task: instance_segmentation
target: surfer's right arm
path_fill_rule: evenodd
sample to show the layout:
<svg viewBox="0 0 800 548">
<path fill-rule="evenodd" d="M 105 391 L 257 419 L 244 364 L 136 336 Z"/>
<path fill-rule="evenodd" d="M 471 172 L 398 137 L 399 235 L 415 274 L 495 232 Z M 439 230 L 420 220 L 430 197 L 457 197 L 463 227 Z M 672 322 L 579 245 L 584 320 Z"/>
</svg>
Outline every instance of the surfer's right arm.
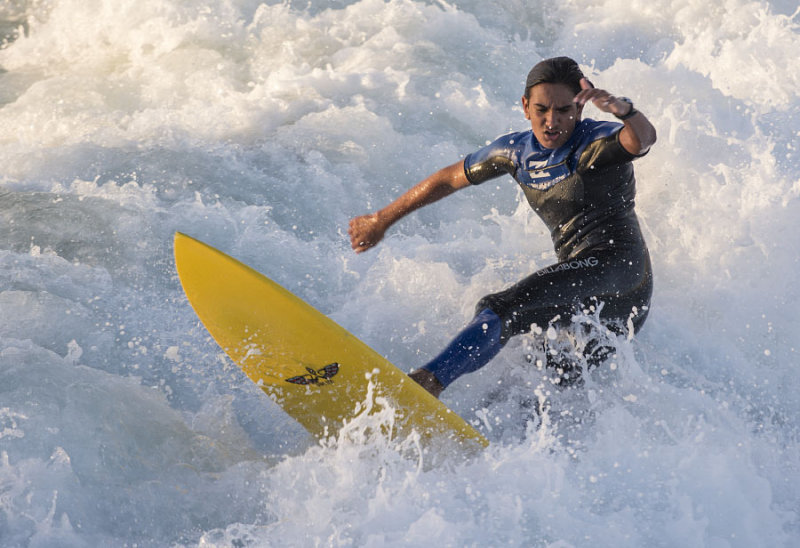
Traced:
<svg viewBox="0 0 800 548">
<path fill-rule="evenodd" d="M 404 216 L 424 206 L 439 200 L 460 189 L 467 187 L 470 183 L 465 174 L 463 161 L 459 161 L 438 171 L 420 182 L 406 192 L 386 207 L 376 212 L 354 218 L 350 220 L 348 233 L 351 240 L 351 246 L 358 254 L 376 245 L 382 238 L 389 227 Z"/>
</svg>

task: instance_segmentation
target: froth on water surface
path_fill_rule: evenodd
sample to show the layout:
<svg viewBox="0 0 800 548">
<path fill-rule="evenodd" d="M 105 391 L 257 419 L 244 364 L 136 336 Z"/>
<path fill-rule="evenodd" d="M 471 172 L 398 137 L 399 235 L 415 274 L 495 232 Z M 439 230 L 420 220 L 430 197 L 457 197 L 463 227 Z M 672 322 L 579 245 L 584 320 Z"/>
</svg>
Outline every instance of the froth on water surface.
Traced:
<svg viewBox="0 0 800 548">
<path fill-rule="evenodd" d="M 322 2 L 131 0 L 18 0 L 0 5 L 0 546 L 459 545 L 574 546 L 792 546 L 800 539 L 798 435 L 798 262 L 800 242 L 794 231 L 800 211 L 798 10 L 792 2 L 743 0 L 628 3 L 573 0 L 538 9 L 525 2 L 374 0 Z M 528 357 L 541 338 L 513 340 L 488 367 L 449 386 L 442 398 L 493 442 L 481 455 L 422 467 L 412 451 L 375 438 L 316 444 L 223 356 L 193 314 L 176 281 L 170 243 L 176 229 L 201 239 L 255 267 L 319 308 L 406 371 L 424 364 L 470 318 L 476 300 L 554 262 L 549 236 L 508 177 L 469 189 L 404 219 L 375 250 L 355 256 L 346 239 L 347 219 L 380 207 L 429 172 L 455 161 L 502 133 L 527 127 L 518 102 L 529 66 L 547 56 L 573 56 L 597 85 L 631 98 L 658 128 L 659 142 L 637 165 L 637 208 L 654 262 L 655 293 L 647 325 L 636 339 L 615 341 L 615 358 L 588 372 L 581 387 L 558 389 Z"/>
</svg>

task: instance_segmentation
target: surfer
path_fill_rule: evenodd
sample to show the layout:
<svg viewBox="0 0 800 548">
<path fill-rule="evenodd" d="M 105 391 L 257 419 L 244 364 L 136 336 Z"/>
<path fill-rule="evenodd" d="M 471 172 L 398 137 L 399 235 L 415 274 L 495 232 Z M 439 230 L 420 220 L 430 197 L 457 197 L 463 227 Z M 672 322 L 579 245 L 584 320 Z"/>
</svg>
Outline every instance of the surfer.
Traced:
<svg viewBox="0 0 800 548">
<path fill-rule="evenodd" d="M 381 210 L 351 219 L 349 229 L 352 247 L 358 254 L 376 245 L 393 223 L 411 212 L 460 190 L 508 173 L 519 183 L 528 201 L 551 232 L 558 262 L 534 273 L 503 291 L 485 296 L 477 304 L 475 317 L 435 359 L 411 373 L 412 378 L 436 396 L 459 376 L 477 370 L 491 360 L 512 336 L 530 331 L 533 324 L 545 330 L 550 324 L 563 329 L 575 312 L 601 303 L 600 319 L 616 331 L 639 330 L 647 317 L 652 288 L 652 273 L 648 251 L 634 211 L 635 182 L 632 161 L 646 154 L 656 140 L 655 128 L 630 100 L 594 87 L 571 58 L 559 57 L 541 61 L 529 71 L 521 104 L 532 129 L 503 136 L 459 161 L 430 175 Z M 580 119 L 587 102 L 619 119 L 621 123 Z"/>
</svg>

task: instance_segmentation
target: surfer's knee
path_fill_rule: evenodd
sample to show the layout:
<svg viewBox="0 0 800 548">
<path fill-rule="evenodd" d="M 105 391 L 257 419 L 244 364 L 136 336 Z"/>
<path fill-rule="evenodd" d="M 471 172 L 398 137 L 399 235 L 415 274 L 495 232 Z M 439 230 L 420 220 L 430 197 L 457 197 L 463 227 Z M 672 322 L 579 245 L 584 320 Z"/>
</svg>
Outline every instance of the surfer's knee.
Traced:
<svg viewBox="0 0 800 548">
<path fill-rule="evenodd" d="M 488 311 L 492 315 L 496 316 L 499 320 L 500 331 L 499 336 L 500 345 L 504 346 L 513 335 L 517 334 L 514 324 L 515 317 L 512 310 L 504 300 L 501 293 L 498 293 L 485 296 L 478 301 L 475 308 L 475 317 L 477 318 Z"/>
</svg>

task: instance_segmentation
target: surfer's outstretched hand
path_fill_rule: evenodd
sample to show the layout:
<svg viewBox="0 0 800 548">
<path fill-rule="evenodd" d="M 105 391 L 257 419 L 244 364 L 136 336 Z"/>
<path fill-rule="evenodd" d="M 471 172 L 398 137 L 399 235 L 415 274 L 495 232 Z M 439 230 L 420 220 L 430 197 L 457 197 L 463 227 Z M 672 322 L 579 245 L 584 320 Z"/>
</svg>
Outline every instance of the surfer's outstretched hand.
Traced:
<svg viewBox="0 0 800 548">
<path fill-rule="evenodd" d="M 351 242 L 351 247 L 356 253 L 360 253 L 378 244 L 382 239 L 387 228 L 380 220 L 377 213 L 370 214 L 356 217 L 350 220 L 348 232 Z"/>
</svg>

